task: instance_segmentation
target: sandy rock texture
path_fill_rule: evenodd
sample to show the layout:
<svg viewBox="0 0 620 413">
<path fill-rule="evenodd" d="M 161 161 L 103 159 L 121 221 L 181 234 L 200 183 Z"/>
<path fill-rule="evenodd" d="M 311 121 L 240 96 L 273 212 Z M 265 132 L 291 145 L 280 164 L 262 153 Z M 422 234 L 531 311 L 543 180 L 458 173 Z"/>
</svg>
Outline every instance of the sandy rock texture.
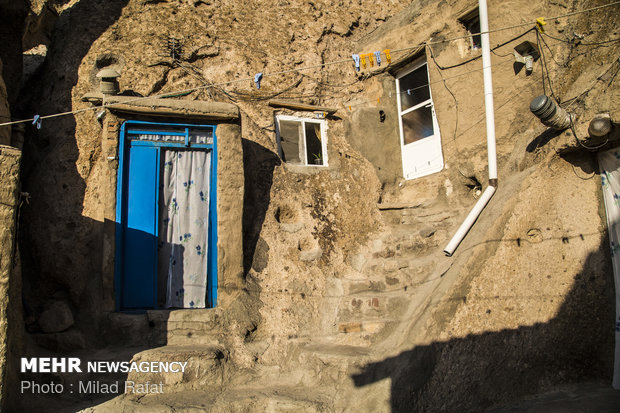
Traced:
<svg viewBox="0 0 620 413">
<path fill-rule="evenodd" d="M 15 338 L 19 336 L 21 327 L 18 317 L 22 317 L 17 310 L 18 306 L 20 274 L 16 259 L 18 255 L 15 250 L 16 242 L 16 222 L 20 199 L 19 194 L 19 176 L 21 156 L 21 150 L 4 145 L 0 145 L 0 181 L 3 185 L 0 189 L 0 289 L 4 298 L 0 307 L 0 367 L 4 373 L 0 382 L 0 386 L 2 394 L 2 404 L 6 407 L 10 384 L 16 377 L 11 359 L 14 355 Z"/>
<path fill-rule="evenodd" d="M 612 147 L 618 141 L 591 141 L 587 135 L 588 122 L 598 113 L 609 113 L 614 125 L 618 125 L 618 42 L 618 6 L 606 11 L 607 20 L 590 14 L 548 20 L 546 37 L 538 38 L 531 24 L 495 32 L 491 36 L 499 175 L 499 190 L 453 257 L 444 257 L 443 248 L 487 185 L 487 159 L 480 51 L 472 50 L 465 27 L 457 19 L 476 6 L 464 1 L 310 1 L 79 0 L 36 5 L 35 15 L 54 9 L 54 30 L 41 19 L 40 31 L 33 22 L 30 47 L 46 44 L 45 61 L 19 96 L 25 113 L 49 113 L 92 108 L 81 96 L 98 90 L 96 74 L 103 68 L 117 69 L 122 97 L 173 95 L 173 99 L 234 103 L 240 110 L 241 146 L 229 173 L 228 194 L 234 193 L 231 182 L 244 183 L 235 205 L 244 204 L 236 223 L 242 226 L 242 249 L 221 260 L 238 269 L 239 283 L 224 285 L 235 298 L 227 307 L 201 312 L 182 311 L 117 314 L 102 310 L 102 244 L 108 209 L 103 195 L 115 190 L 102 140 L 103 132 L 94 110 L 44 121 L 42 130 L 27 129 L 23 186 L 33 197 L 24 211 L 20 233 L 25 301 L 32 321 L 24 346 L 31 353 L 62 350 L 92 358 L 101 346 L 112 357 L 140 360 L 188 359 L 205 372 L 169 377 L 171 393 L 144 397 L 128 394 L 108 400 L 79 401 L 84 411 L 262 410 L 355 411 L 478 411 L 569 383 L 610 381 L 613 355 L 613 284 L 595 152 L 585 147 Z M 439 173 L 405 182 L 402 175 L 394 77 L 417 57 L 426 57 L 445 166 Z M 326 120 L 329 166 L 304 169 L 282 162 L 277 152 L 275 114 L 315 117 L 314 113 L 272 108 L 266 102 L 275 98 L 337 108 Z M 557 16 L 605 2 L 543 3 L 516 0 L 488 3 L 493 29 L 533 21 L 540 16 Z M 552 132 L 528 111 L 531 98 L 550 91 L 575 117 L 574 130 Z M 36 330 L 36 323 L 51 298 L 66 300 L 76 322 L 68 331 L 51 335 Z M 543 53 L 530 77 L 514 66 L 513 48 L 525 40 L 539 45 Z M 350 54 L 393 49 L 392 64 L 355 72 Z M 251 80 L 258 71 L 265 74 L 259 90 Z M 32 398 L 31 408 L 51 401 Z M 424 48 L 423 42 L 453 39 Z"/>
</svg>

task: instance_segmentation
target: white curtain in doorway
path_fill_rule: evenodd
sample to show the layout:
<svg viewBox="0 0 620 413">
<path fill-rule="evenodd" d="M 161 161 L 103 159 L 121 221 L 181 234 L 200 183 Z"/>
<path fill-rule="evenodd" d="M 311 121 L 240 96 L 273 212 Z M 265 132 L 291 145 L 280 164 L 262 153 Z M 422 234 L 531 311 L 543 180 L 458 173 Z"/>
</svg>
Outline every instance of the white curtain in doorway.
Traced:
<svg viewBox="0 0 620 413">
<path fill-rule="evenodd" d="M 159 274 L 160 285 L 165 283 L 166 298 L 164 306 L 168 308 L 205 308 L 206 304 L 207 283 L 208 225 L 209 221 L 210 177 L 211 151 L 165 150 L 164 155 L 160 197 Z"/>
<path fill-rule="evenodd" d="M 616 390 L 620 390 L 620 149 L 613 149 L 605 152 L 599 153 L 599 162 L 607 220 L 611 255 L 614 273 L 615 285 L 616 310 L 615 327 L 615 358 L 613 382 L 613 386 Z"/>
</svg>

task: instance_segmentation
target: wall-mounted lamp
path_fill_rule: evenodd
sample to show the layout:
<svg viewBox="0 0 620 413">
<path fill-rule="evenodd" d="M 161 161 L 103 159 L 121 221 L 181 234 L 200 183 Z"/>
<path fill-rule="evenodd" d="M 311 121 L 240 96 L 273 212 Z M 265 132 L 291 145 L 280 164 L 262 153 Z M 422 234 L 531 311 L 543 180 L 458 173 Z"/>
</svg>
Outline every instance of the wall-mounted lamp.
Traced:
<svg viewBox="0 0 620 413">
<path fill-rule="evenodd" d="M 537 60 L 540 56 L 537 46 L 529 41 L 525 41 L 520 44 L 514 48 L 515 66 L 519 66 L 517 72 L 524 64 L 525 66 L 527 76 L 532 73 L 533 69 L 533 62 Z"/>
</svg>

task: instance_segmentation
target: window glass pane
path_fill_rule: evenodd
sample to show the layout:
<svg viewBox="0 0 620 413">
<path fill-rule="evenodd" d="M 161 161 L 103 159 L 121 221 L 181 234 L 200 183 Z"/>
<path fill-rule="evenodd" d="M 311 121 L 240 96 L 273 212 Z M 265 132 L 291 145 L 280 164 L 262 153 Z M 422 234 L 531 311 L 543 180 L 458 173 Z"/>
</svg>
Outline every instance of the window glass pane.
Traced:
<svg viewBox="0 0 620 413">
<path fill-rule="evenodd" d="M 432 135 L 434 134 L 432 114 L 432 110 L 431 107 L 421 107 L 402 116 L 403 132 L 404 145 L 408 144 Z"/>
<path fill-rule="evenodd" d="M 320 129 L 320 124 L 316 123 L 306 122 L 305 125 L 306 141 L 307 159 L 307 163 L 311 165 L 323 165 L 323 158 L 321 138 Z"/>
<path fill-rule="evenodd" d="M 466 27 L 470 34 L 480 33 L 480 25 L 478 15 L 471 20 L 467 23 Z M 481 34 L 471 36 L 472 49 L 481 49 Z"/>
<path fill-rule="evenodd" d="M 427 66 L 428 65 L 424 64 L 422 66 L 410 73 L 400 78 L 399 79 L 399 83 L 401 103 L 401 111 L 403 111 L 418 104 L 430 99 L 430 95 L 428 83 Z"/>
<path fill-rule="evenodd" d="M 302 148 L 300 148 L 301 123 L 297 121 L 290 121 L 280 120 L 279 124 L 280 140 L 281 150 L 282 148 L 283 161 L 291 163 L 301 163 L 302 155 L 300 155 Z"/>
<path fill-rule="evenodd" d="M 164 142 L 185 143 L 185 128 L 179 127 L 153 129 L 147 126 L 145 127 L 139 127 L 128 131 L 128 137 L 133 140 Z M 209 128 L 201 129 L 194 129 L 189 131 L 189 139 L 190 143 L 205 144 L 213 144 L 213 129 Z M 175 133 L 173 134 L 168 134 L 166 133 Z"/>
<path fill-rule="evenodd" d="M 148 134 L 140 134 L 138 135 L 131 135 L 132 139 L 137 140 L 155 141 L 166 142 L 178 142 L 185 143 L 185 137 L 177 135 L 170 135 Z"/>
<path fill-rule="evenodd" d="M 212 129 L 206 129 L 204 130 L 197 130 L 191 131 L 190 129 L 189 136 L 189 143 L 206 144 L 213 144 L 213 133 Z"/>
</svg>

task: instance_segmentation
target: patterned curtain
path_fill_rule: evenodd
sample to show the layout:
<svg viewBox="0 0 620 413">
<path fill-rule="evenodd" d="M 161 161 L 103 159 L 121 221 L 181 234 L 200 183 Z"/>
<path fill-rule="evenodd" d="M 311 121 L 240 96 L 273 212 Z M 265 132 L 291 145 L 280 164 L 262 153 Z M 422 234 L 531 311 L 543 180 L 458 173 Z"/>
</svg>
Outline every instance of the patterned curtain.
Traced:
<svg viewBox="0 0 620 413">
<path fill-rule="evenodd" d="M 610 245 L 612 264 L 614 270 L 616 306 L 615 343 L 615 358 L 613 382 L 613 386 L 616 390 L 620 390 L 620 149 L 613 149 L 605 152 L 599 153 L 599 161 L 603 190 L 603 194 L 606 212 Z"/>
<path fill-rule="evenodd" d="M 164 154 L 160 203 L 159 259 L 158 266 L 159 292 L 165 291 L 165 303 L 160 301 L 159 305 L 169 308 L 205 308 L 207 287 L 207 274 L 208 230 L 211 152 L 203 151 L 173 150 L 164 150 Z"/>
</svg>

